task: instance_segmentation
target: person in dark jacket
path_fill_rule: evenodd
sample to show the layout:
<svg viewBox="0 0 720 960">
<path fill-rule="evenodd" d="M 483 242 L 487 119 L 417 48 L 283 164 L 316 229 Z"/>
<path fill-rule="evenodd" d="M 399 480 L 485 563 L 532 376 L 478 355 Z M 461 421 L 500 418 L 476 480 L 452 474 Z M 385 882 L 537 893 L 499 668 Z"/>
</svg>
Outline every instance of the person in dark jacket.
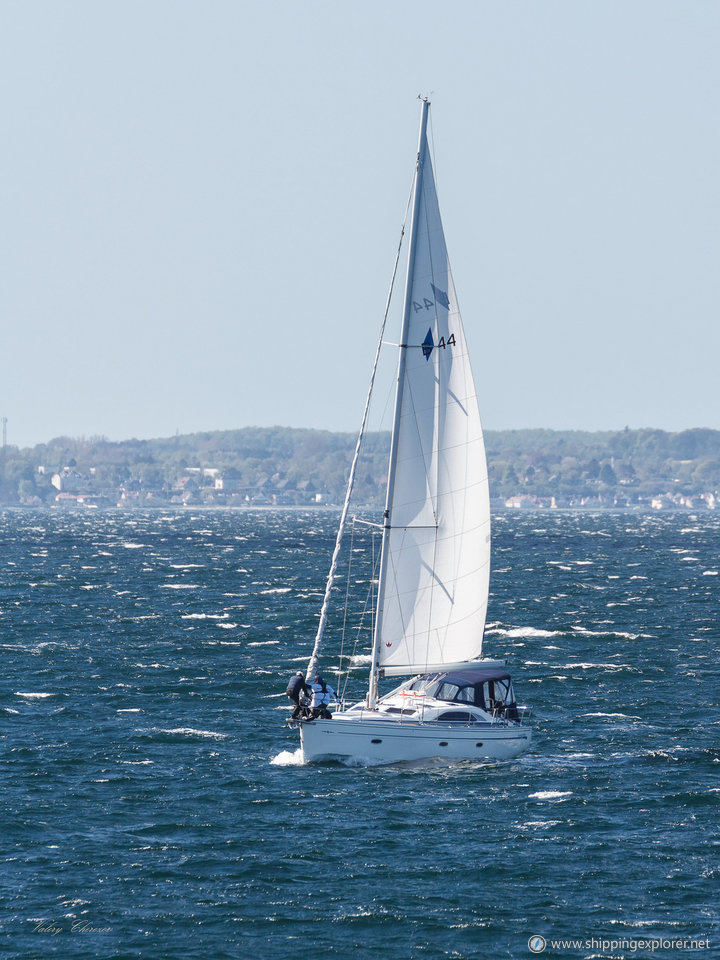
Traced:
<svg viewBox="0 0 720 960">
<path fill-rule="evenodd" d="M 292 719 L 297 719 L 301 717 L 303 708 L 300 703 L 300 699 L 301 693 L 311 697 L 313 691 L 311 687 L 306 683 L 302 672 L 298 671 L 290 680 L 286 691 L 286 696 L 294 703 L 294 709 L 292 715 Z"/>
</svg>

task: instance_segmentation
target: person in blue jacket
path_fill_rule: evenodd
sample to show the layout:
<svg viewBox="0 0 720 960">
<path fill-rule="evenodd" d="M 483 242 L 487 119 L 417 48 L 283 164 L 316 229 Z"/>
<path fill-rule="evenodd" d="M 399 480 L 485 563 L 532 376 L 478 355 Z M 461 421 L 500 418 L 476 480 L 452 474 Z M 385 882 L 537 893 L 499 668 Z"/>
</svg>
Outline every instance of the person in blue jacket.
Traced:
<svg viewBox="0 0 720 960">
<path fill-rule="evenodd" d="M 291 679 L 286 690 L 286 694 L 295 706 L 292 715 L 292 719 L 298 719 L 301 717 L 303 708 L 300 702 L 301 693 L 310 697 L 313 693 L 313 689 L 306 683 L 302 672 L 298 671 Z"/>
</svg>

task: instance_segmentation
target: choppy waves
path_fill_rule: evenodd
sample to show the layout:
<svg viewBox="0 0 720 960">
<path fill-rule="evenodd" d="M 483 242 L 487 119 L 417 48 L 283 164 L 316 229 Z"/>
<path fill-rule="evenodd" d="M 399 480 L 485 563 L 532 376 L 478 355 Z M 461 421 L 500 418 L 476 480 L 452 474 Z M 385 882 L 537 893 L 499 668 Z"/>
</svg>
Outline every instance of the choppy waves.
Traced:
<svg viewBox="0 0 720 960">
<path fill-rule="evenodd" d="M 187 512 L 180 514 L 1 514 L 0 636 L 6 693 L 2 693 L 3 929 L 13 956 L 162 956 L 362 956 L 372 958 L 526 956 L 529 936 L 586 939 L 620 927 L 649 935 L 708 936 L 718 944 L 714 847 L 720 792 L 717 548 L 720 520 L 628 515 L 501 516 L 495 520 L 492 589 L 485 654 L 509 662 L 520 701 L 533 709 L 534 749 L 514 763 L 304 767 L 294 731 L 284 728 L 286 679 L 308 662 L 335 532 L 333 512 Z M 366 619 L 358 631 L 332 611 L 323 669 L 350 666 L 349 697 L 364 696 L 368 661 Z M 354 624 L 365 613 L 374 549 L 362 531 L 355 543 L 351 598 Z M 85 923 L 95 930 L 79 941 L 72 924 Z M 39 922 L 59 927 L 58 935 L 44 934 Z"/>
</svg>

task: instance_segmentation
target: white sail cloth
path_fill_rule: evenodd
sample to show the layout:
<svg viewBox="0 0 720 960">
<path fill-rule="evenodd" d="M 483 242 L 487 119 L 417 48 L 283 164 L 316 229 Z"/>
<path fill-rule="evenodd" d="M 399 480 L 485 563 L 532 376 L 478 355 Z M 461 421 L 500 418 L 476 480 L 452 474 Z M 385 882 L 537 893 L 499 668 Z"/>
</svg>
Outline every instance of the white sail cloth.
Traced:
<svg viewBox="0 0 720 960">
<path fill-rule="evenodd" d="M 490 556 L 490 515 L 486 457 L 474 382 L 448 259 L 427 141 L 424 135 L 420 147 L 416 188 L 419 192 L 407 278 L 405 358 L 399 385 L 399 407 L 388 497 L 389 514 L 378 605 L 377 664 L 388 674 L 406 674 L 440 669 L 481 656 L 489 586 Z"/>
</svg>

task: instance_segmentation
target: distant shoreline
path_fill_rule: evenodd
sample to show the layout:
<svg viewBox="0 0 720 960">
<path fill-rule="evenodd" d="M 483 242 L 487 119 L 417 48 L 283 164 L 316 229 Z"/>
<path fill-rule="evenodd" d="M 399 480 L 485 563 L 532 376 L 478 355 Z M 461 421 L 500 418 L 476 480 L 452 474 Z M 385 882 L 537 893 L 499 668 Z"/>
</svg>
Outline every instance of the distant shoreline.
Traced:
<svg viewBox="0 0 720 960">
<path fill-rule="evenodd" d="M 268 513 L 272 512 L 281 513 L 341 513 L 342 507 L 336 504 L 256 504 L 236 505 L 184 504 L 118 506 L 37 504 L 25 505 L 0 505 L 0 513 L 20 513 L 89 515 L 114 513 L 130 516 L 137 513 L 166 513 L 178 515 L 196 513 Z M 687 507 L 672 505 L 655 508 L 646 503 L 621 506 L 612 504 L 604 505 L 592 504 L 571 506 L 567 505 L 553 507 L 532 505 L 519 508 L 491 502 L 491 514 L 496 515 L 518 516 L 525 515 L 596 514 L 606 513 L 642 515 L 646 516 L 675 514 L 688 516 L 703 515 L 713 516 L 716 509 L 704 507 Z M 365 506 L 363 512 L 382 514 L 382 506 Z"/>
<path fill-rule="evenodd" d="M 101 438 L 59 438 L 28 451 L 6 446 L 0 451 L 0 505 L 35 508 L 81 504 L 86 508 L 184 508 L 242 509 L 263 507 L 316 508 L 342 504 L 356 441 L 355 435 L 305 429 L 275 428 L 246 428 L 150 440 L 114 443 Z M 720 508 L 720 431 L 700 429 L 673 434 L 658 430 L 625 430 L 617 432 L 596 432 L 537 430 L 489 431 L 484 435 L 492 506 L 520 509 L 606 510 L 610 508 L 702 510 Z M 389 433 L 367 433 L 355 477 L 354 502 L 379 505 L 385 502 L 390 440 Z"/>
</svg>

